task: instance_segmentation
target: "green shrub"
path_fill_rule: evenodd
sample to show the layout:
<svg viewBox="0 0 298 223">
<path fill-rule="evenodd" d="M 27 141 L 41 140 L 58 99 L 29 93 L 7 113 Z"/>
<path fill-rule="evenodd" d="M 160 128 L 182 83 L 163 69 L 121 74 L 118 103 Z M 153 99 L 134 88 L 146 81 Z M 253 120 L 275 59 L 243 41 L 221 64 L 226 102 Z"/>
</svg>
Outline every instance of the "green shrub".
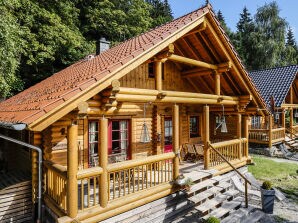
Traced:
<svg viewBox="0 0 298 223">
<path fill-rule="evenodd" d="M 272 183 L 269 181 L 264 181 L 262 185 L 262 188 L 266 190 L 271 190 L 272 188 Z"/>
<path fill-rule="evenodd" d="M 220 220 L 217 218 L 212 216 L 210 217 L 206 220 L 206 223 L 220 223 Z"/>
</svg>

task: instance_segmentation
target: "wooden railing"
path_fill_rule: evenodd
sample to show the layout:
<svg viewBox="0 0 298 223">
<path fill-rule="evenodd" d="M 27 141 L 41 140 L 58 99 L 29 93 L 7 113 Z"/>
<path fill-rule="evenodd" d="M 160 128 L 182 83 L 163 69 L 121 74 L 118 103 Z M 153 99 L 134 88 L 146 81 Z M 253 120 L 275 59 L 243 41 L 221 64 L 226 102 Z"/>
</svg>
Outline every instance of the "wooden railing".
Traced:
<svg viewBox="0 0 298 223">
<path fill-rule="evenodd" d="M 272 132 L 272 140 L 273 142 L 282 141 L 285 137 L 285 128 L 277 128 L 279 129 L 274 129 L 270 132 Z"/>
<path fill-rule="evenodd" d="M 249 130 L 249 142 L 253 143 L 266 144 L 272 145 L 272 143 L 274 143 L 279 142 L 283 140 L 285 136 L 285 128 L 277 128 L 275 129 L 270 130 L 268 129 L 253 129 Z"/>
<path fill-rule="evenodd" d="M 268 143 L 269 141 L 269 132 L 271 132 L 267 129 L 252 129 L 250 130 L 249 131 L 249 141 L 255 143 Z"/>
<path fill-rule="evenodd" d="M 176 155 L 173 153 L 168 153 L 166 154 L 158 155 L 136 160 L 126 161 L 119 163 L 112 164 L 108 166 L 108 176 L 109 200 L 113 200 L 142 190 L 146 190 L 160 184 L 167 183 L 173 181 L 173 159 Z"/>
<path fill-rule="evenodd" d="M 223 160 L 237 173 L 240 177 L 244 179 L 245 183 L 245 205 L 247 209 L 248 207 L 248 184 L 252 185 L 251 184 L 251 182 L 241 173 L 236 169 L 234 165 L 231 164 L 227 158 L 226 160 L 226 157 L 222 154 L 221 153 L 219 150 L 214 147 L 214 145 L 210 144 L 209 143 L 209 147 L 213 150 L 210 151 L 214 152 L 213 151 Z"/>
<path fill-rule="evenodd" d="M 100 181 L 100 176 L 103 171 L 104 170 L 100 167 L 95 167 L 91 168 L 82 170 L 79 170 L 77 175 L 78 185 L 78 208 L 79 210 L 83 210 L 86 208 L 88 208 L 99 205 L 100 197 L 99 189 L 100 185 L 99 183 Z"/>
<path fill-rule="evenodd" d="M 225 160 L 232 161 L 237 159 L 241 159 L 248 156 L 248 146 L 247 139 L 243 138 L 244 139 L 236 139 L 222 142 L 216 143 L 211 144 L 213 148 L 214 148 L 222 155 L 219 155 L 215 150 L 211 150 L 209 153 L 209 163 L 208 168 L 218 166 L 224 163 L 224 160 L 221 159 L 221 156 L 225 156 Z"/>
<path fill-rule="evenodd" d="M 44 185 L 45 191 L 45 195 L 52 200 L 57 207 L 59 209 L 63 212 L 66 212 L 67 208 L 66 200 L 67 186 L 67 168 L 63 166 L 58 164 L 54 164 L 48 161 L 44 162 L 45 172 L 44 171 L 45 178 Z"/>
<path fill-rule="evenodd" d="M 110 201 L 140 191 L 149 189 L 155 186 L 171 182 L 173 181 L 173 160 L 176 154 L 172 153 L 167 153 L 136 160 L 131 160 L 118 163 L 110 164 L 107 169 L 108 173 L 108 177 L 107 181 L 108 187 L 108 198 Z M 45 189 L 45 194 L 58 209 L 65 213 L 67 212 L 67 168 L 58 164 L 54 164 L 50 162 L 44 162 L 45 172 L 44 171 L 45 181 L 44 185 Z M 83 210 L 91 207 L 100 206 L 100 200 L 102 195 L 100 192 L 100 177 L 104 170 L 100 167 L 94 167 L 78 171 L 77 175 L 78 189 L 78 210 Z"/>
</svg>

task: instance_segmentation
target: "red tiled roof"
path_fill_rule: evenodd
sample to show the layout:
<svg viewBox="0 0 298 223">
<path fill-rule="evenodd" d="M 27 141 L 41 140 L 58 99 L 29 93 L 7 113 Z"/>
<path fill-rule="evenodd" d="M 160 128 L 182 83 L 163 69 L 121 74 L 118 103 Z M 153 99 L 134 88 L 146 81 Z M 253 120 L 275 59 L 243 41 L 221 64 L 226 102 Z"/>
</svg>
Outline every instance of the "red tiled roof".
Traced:
<svg viewBox="0 0 298 223">
<path fill-rule="evenodd" d="M 22 123 L 29 124 L 41 117 L 53 109 L 62 104 L 99 80 L 123 65 L 129 63 L 131 60 L 145 51 L 149 51 L 152 47 L 179 29 L 187 25 L 192 21 L 203 15 L 209 11 L 209 7 L 204 7 L 199 9 L 165 24 L 124 42 L 104 52 L 90 60 L 82 60 L 66 68 L 35 85 L 12 97 L 0 103 L 0 122 L 7 123 Z"/>
</svg>

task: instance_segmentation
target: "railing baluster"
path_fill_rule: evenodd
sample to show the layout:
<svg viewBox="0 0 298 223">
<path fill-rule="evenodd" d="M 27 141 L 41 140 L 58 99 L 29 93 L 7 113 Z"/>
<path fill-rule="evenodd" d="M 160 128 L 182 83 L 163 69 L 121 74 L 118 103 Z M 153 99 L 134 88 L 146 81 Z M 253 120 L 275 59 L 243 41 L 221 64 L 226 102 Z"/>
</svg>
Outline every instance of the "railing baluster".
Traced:
<svg viewBox="0 0 298 223">
<path fill-rule="evenodd" d="M 87 192 L 87 199 L 88 205 L 86 206 L 90 207 L 90 180 L 91 179 L 87 178 L 87 185 L 88 185 L 87 189 L 88 187 Z"/>
<path fill-rule="evenodd" d="M 95 207 L 96 203 L 96 179 L 97 178 L 93 177 L 94 185 L 93 184 L 94 196 L 93 194 L 94 203 L 93 203 Z"/>
</svg>

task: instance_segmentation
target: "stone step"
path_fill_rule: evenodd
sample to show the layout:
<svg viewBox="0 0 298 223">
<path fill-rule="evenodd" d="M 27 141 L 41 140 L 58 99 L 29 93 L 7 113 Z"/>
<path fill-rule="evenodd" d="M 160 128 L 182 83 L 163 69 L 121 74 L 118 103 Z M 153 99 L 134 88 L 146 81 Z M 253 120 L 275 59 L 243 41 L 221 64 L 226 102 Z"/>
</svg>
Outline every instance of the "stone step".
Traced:
<svg viewBox="0 0 298 223">
<path fill-rule="evenodd" d="M 204 171 L 194 171 L 187 173 L 183 174 L 185 178 L 191 178 L 193 182 L 200 182 L 208 178 L 211 178 L 212 176 L 212 174 Z"/>
<path fill-rule="evenodd" d="M 238 209 L 230 213 L 229 216 L 221 220 L 221 223 L 242 223 L 243 219 L 245 219 L 248 215 L 254 208 L 255 207 L 250 206 L 247 208 L 241 207 Z"/>
<path fill-rule="evenodd" d="M 177 192 L 175 193 L 170 195 L 159 199 L 134 209 L 121 214 L 115 216 L 106 220 L 102 221 L 102 223 L 118 222 L 129 223 L 135 222 L 143 217 L 145 217 L 156 211 L 156 209 L 160 210 L 164 209 L 169 206 L 174 205 L 181 201 L 182 200 L 186 199 L 187 195 L 183 192 Z"/>
<path fill-rule="evenodd" d="M 228 200 L 239 194 L 239 191 L 235 190 L 229 190 L 222 194 L 220 194 L 213 198 L 194 208 L 197 210 L 203 215 L 206 213 L 208 213 L 215 208 L 219 206 L 226 200 Z"/>
<path fill-rule="evenodd" d="M 189 197 L 194 195 L 198 192 L 203 191 L 201 190 L 205 190 L 219 183 L 217 182 L 219 181 L 217 181 L 213 179 L 209 179 L 205 180 L 192 186 L 191 185 L 190 191 L 187 192 L 187 193 Z"/>
<path fill-rule="evenodd" d="M 201 193 L 194 195 L 188 199 L 196 204 L 198 204 L 210 198 L 215 196 L 216 195 L 225 191 L 231 187 L 232 185 L 232 184 L 225 182 L 221 182 L 216 186 L 214 186 L 206 190 Z"/>
<path fill-rule="evenodd" d="M 242 197 L 238 197 L 230 201 L 224 201 L 220 207 L 212 211 L 208 214 L 203 217 L 203 219 L 207 219 L 211 216 L 218 217 L 216 218 L 221 218 L 227 215 L 235 209 L 236 209 L 241 206 L 241 202 L 242 203 L 244 199 Z"/>
<path fill-rule="evenodd" d="M 244 219 L 243 219 L 241 223 L 255 223 L 259 221 L 265 214 L 265 213 L 260 210 L 256 210 L 256 211 L 250 213 L 248 217 Z"/>
<path fill-rule="evenodd" d="M 181 202 L 171 206 L 152 213 L 153 214 L 148 215 L 137 221 L 134 221 L 134 223 L 143 223 L 160 222 L 164 222 L 166 218 L 167 219 L 170 218 L 177 214 L 180 215 L 180 213 L 188 209 L 191 209 L 194 205 L 192 202 L 186 199 L 185 200 Z"/>
</svg>

